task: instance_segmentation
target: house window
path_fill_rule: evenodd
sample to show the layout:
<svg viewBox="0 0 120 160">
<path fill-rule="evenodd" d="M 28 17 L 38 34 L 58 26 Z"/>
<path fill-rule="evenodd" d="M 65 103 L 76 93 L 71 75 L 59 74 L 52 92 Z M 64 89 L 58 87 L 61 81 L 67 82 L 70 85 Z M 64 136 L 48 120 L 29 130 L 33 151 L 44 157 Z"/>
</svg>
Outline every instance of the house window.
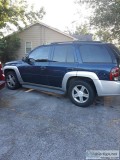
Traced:
<svg viewBox="0 0 120 160">
<path fill-rule="evenodd" d="M 25 49 L 27 55 L 32 49 L 32 45 L 31 42 L 26 42 L 26 48 Z"/>
</svg>

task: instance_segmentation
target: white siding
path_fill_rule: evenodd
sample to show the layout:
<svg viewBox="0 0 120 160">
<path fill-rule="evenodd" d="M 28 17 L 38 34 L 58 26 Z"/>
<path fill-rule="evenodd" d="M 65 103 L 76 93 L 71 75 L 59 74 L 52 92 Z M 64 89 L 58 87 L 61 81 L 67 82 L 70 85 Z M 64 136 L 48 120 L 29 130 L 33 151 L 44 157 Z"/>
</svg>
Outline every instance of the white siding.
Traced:
<svg viewBox="0 0 120 160">
<path fill-rule="evenodd" d="M 58 32 L 54 30 L 39 24 L 36 24 L 24 30 L 18 34 L 21 41 L 21 46 L 17 53 L 19 58 L 23 58 L 21 57 L 25 56 L 25 46 L 26 42 L 32 42 L 32 49 L 40 45 L 53 42 L 70 41 L 71 41 L 74 39 L 68 36 Z"/>
</svg>

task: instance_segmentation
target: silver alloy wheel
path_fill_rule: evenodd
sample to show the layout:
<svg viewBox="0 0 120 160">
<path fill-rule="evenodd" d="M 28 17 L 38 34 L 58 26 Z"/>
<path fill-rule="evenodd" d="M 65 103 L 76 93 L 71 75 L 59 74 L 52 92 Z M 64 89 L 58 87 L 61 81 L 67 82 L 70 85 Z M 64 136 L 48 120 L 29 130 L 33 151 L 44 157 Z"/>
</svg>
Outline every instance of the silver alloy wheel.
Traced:
<svg viewBox="0 0 120 160">
<path fill-rule="evenodd" d="M 10 87 L 14 87 L 15 85 L 15 79 L 14 75 L 10 74 L 12 75 L 8 75 L 6 81 L 8 86 Z"/>
<path fill-rule="evenodd" d="M 78 85 L 74 87 L 72 91 L 72 96 L 75 101 L 79 103 L 85 103 L 89 98 L 89 92 L 87 88 L 85 86 L 81 85 Z"/>
</svg>

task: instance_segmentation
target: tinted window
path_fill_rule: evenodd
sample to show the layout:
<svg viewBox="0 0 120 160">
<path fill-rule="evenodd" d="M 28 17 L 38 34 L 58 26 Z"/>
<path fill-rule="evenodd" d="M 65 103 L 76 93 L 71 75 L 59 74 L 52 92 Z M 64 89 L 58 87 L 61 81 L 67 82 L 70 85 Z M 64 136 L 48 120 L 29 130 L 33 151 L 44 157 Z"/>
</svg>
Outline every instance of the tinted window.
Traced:
<svg viewBox="0 0 120 160">
<path fill-rule="evenodd" d="M 112 51 L 113 55 L 114 54 L 117 61 L 118 62 L 120 63 L 120 52 L 118 48 L 112 44 L 108 44 L 108 45 Z M 116 62 L 116 61 L 115 60 L 115 62 Z"/>
<path fill-rule="evenodd" d="M 30 53 L 29 58 L 31 58 L 38 62 L 43 62 L 48 61 L 49 57 L 50 50 L 50 46 L 45 46 L 47 47 L 41 47 L 34 50 Z"/>
<path fill-rule="evenodd" d="M 53 58 L 54 63 L 55 62 L 74 62 L 74 47 L 69 45 L 62 45 L 58 46 L 55 46 Z"/>
<path fill-rule="evenodd" d="M 116 52 L 120 55 L 120 52 L 119 47 L 118 49 L 115 45 L 111 44 L 111 45 Z"/>
<path fill-rule="evenodd" d="M 67 50 L 67 62 L 74 62 L 74 51 L 75 53 L 74 48 L 73 46 L 69 46 Z"/>
<path fill-rule="evenodd" d="M 109 44 L 110 47 L 115 53 L 116 54 L 119 56 L 120 56 L 120 52 L 118 48 L 114 45 L 113 44 Z"/>
<path fill-rule="evenodd" d="M 55 46 L 53 58 L 54 63 L 55 62 L 65 62 L 66 60 L 67 48 L 64 46 Z"/>
<path fill-rule="evenodd" d="M 80 45 L 80 47 L 79 47 L 83 62 L 96 62 L 105 63 L 109 62 L 108 63 L 112 62 L 111 56 L 110 55 L 105 47 L 101 45 Z"/>
</svg>

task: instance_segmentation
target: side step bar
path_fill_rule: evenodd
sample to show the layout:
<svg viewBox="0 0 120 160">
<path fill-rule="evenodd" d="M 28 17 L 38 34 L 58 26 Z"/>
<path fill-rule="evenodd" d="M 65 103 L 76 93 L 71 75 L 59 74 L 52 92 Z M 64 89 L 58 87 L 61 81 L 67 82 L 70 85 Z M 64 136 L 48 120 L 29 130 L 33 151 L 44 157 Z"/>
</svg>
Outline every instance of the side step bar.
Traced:
<svg viewBox="0 0 120 160">
<path fill-rule="evenodd" d="M 26 85 L 21 85 L 25 88 L 28 88 L 36 90 L 48 92 L 56 94 L 64 95 L 66 93 L 63 91 L 58 89 L 54 89 L 41 86 L 30 85 L 26 84 L 28 85 L 24 84 Z"/>
</svg>

